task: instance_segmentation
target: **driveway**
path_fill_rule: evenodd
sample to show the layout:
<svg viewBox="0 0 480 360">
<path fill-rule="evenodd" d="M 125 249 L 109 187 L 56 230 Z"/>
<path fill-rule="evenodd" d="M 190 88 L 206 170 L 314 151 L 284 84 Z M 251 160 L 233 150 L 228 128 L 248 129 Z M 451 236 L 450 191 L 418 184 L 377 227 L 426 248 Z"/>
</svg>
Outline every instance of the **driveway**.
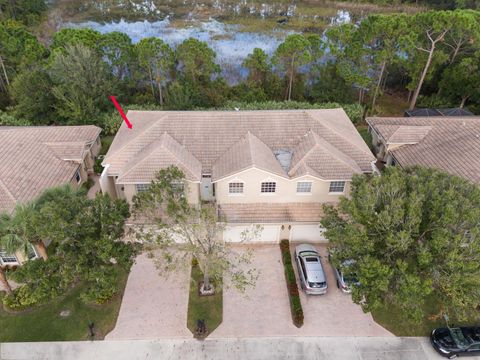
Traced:
<svg viewBox="0 0 480 360">
<path fill-rule="evenodd" d="M 394 336 L 391 333 L 376 323 L 373 319 L 370 313 L 365 314 L 359 305 L 353 303 L 349 294 L 344 294 L 341 290 L 337 288 L 333 269 L 328 260 L 326 245 L 322 244 L 316 244 L 315 246 L 320 253 L 323 267 L 326 274 L 328 287 L 327 294 L 320 296 L 315 296 L 307 295 L 301 289 L 300 294 L 305 318 L 303 327 L 301 329 L 303 335 L 316 336 Z M 295 270 L 298 284 L 298 273 L 296 265 L 292 256 L 295 267 Z M 297 244 L 293 244 L 291 249 L 293 257 L 294 248 Z"/>
<path fill-rule="evenodd" d="M 354 304 L 349 295 L 343 293 L 336 287 L 332 269 L 324 255 L 323 260 L 329 286 L 327 294 L 322 296 L 307 296 L 301 292 L 301 300 L 305 316 L 304 324 L 299 330 L 292 323 L 290 310 L 279 244 L 255 246 L 254 251 L 255 256 L 253 266 L 261 271 L 255 288 L 248 290 L 244 295 L 232 288 L 224 290 L 224 311 L 222 324 L 211 334 L 209 338 L 236 337 L 283 336 L 394 336 L 374 321 L 370 314 L 365 314 L 358 305 Z M 326 254 L 326 246 L 316 245 L 322 255 Z"/>
<path fill-rule="evenodd" d="M 158 270 L 151 259 L 145 254 L 140 254 L 130 272 L 116 325 L 113 331 L 106 335 L 107 340 L 147 339 L 183 337 L 192 337 L 191 332 L 186 328 L 188 303 L 189 281 L 189 270 L 181 269 L 167 278 L 160 276 Z"/>
</svg>

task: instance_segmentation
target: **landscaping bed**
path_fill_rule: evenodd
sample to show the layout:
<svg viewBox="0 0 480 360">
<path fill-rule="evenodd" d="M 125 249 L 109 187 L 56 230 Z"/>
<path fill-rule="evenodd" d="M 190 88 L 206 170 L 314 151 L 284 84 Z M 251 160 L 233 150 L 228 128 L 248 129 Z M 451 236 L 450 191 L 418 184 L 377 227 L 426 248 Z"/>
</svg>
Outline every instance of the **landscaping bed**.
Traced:
<svg viewBox="0 0 480 360">
<path fill-rule="evenodd" d="M 95 340 L 102 340 L 115 326 L 127 279 L 128 272 L 121 270 L 117 280 L 118 292 L 110 301 L 101 305 L 90 305 L 83 302 L 79 295 L 86 289 L 87 284 L 80 284 L 65 295 L 48 303 L 19 312 L 10 312 L 0 309 L 0 342 L 22 342 L 45 341 L 73 341 L 90 339 L 89 323 L 94 323 Z M 68 316 L 59 316 L 62 311 L 70 312 Z"/>
<path fill-rule="evenodd" d="M 302 307 L 298 288 L 292 263 L 289 241 L 287 240 L 282 240 L 280 243 L 280 247 L 282 255 L 282 260 L 284 267 L 285 277 L 287 284 L 287 288 L 289 296 L 292 319 L 294 325 L 300 328 L 303 324 L 304 320 L 304 316 Z"/>
<path fill-rule="evenodd" d="M 203 279 L 203 274 L 198 265 L 194 262 L 192 265 L 191 273 L 188 308 L 187 327 L 193 333 L 195 337 L 203 338 L 207 336 L 221 324 L 223 317 L 223 293 L 222 284 L 212 282 L 215 288 L 215 294 L 208 296 L 199 296 L 199 286 Z M 197 334 L 197 320 L 204 320 L 206 329 L 206 333 L 201 335 Z"/>
</svg>

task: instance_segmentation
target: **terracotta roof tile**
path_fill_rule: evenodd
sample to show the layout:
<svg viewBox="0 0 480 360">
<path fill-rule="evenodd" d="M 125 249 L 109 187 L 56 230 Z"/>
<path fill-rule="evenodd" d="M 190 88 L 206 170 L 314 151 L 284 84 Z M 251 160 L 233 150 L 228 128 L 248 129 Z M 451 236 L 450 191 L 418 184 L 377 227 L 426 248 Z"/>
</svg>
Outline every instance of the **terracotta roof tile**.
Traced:
<svg viewBox="0 0 480 360">
<path fill-rule="evenodd" d="M 218 206 L 219 215 L 229 223 L 268 223 L 291 222 L 319 222 L 323 214 L 322 203 L 244 203 L 242 204 L 222 204 Z"/>
<path fill-rule="evenodd" d="M 390 151 L 401 166 L 420 165 L 442 169 L 452 174 L 464 177 L 480 184 L 480 117 L 476 116 L 468 117 L 418 117 L 396 118 L 370 118 L 366 120 L 386 142 L 400 128 L 405 127 L 409 130 L 401 135 L 403 141 L 416 139 L 416 143 L 403 145 Z M 414 128 L 418 129 L 416 136 Z M 392 132 L 394 127 L 398 128 Z"/>
<path fill-rule="evenodd" d="M 0 183 L 0 211 L 11 211 L 16 202 L 25 202 L 33 199 L 47 188 L 71 181 L 79 166 L 79 162 L 65 161 L 66 157 L 78 157 L 78 153 L 85 148 L 86 144 L 95 141 L 102 129 L 95 126 L 71 126 L 69 127 L 0 127 Z M 12 204 L 11 199 L 15 200 Z"/>
<path fill-rule="evenodd" d="M 110 164 L 108 171 L 109 175 L 122 177 L 126 164 L 142 159 L 144 151 L 149 151 L 151 145 L 166 132 L 190 155 L 201 163 L 203 171 L 213 171 L 216 178 L 242 170 L 247 166 L 253 165 L 287 176 L 274 155 L 276 151 L 282 150 L 293 151 L 309 132 L 313 131 L 325 144 L 323 151 L 328 154 L 328 159 L 342 157 L 329 163 L 325 162 L 326 156 L 315 155 L 309 158 L 308 165 L 316 175 L 331 179 L 339 179 L 354 173 L 371 172 L 371 162 L 374 158 L 367 146 L 345 113 L 342 109 L 325 109 L 319 110 L 249 111 L 185 111 L 167 112 L 129 111 L 128 115 L 134 129 L 128 129 L 123 123 L 102 164 Z M 145 168 L 143 173 L 139 172 L 136 176 L 143 179 L 148 178 L 153 179 L 152 168 Z M 168 160 L 164 157 L 158 164 L 162 162 Z"/>
</svg>

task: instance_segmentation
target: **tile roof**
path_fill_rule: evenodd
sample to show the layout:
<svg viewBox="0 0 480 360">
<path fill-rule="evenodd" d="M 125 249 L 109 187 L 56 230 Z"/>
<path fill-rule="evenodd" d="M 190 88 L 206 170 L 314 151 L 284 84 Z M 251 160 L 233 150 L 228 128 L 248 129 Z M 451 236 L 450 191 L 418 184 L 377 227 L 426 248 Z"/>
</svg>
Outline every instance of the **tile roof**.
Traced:
<svg viewBox="0 0 480 360">
<path fill-rule="evenodd" d="M 253 166 L 257 168 L 262 169 L 281 176 L 286 176 L 285 172 L 276 158 L 272 150 L 254 135 L 248 131 L 246 135 L 230 148 L 214 163 L 212 171 L 212 180 L 215 181 L 242 170 L 249 168 Z"/>
<path fill-rule="evenodd" d="M 38 196 L 46 188 L 62 184 L 71 181 L 83 156 L 83 151 L 88 143 L 95 141 L 102 129 L 95 126 L 79 126 L 57 127 L 51 127 L 0 127 L 0 212 L 5 211 L 11 212 L 17 202 L 23 202 L 31 200 Z"/>
<path fill-rule="evenodd" d="M 201 162 L 201 171 L 212 172 L 214 180 L 242 170 L 252 165 L 286 177 L 299 176 L 301 169 L 307 169 L 312 175 L 327 179 L 349 180 L 352 173 L 371 172 L 371 163 L 375 158 L 345 113 L 342 109 L 323 109 L 319 110 L 245 111 L 129 111 L 128 116 L 133 125 L 133 129 L 128 129 L 123 123 L 117 134 L 103 162 L 104 166 L 109 163 L 108 174 L 124 180 L 123 176 L 145 156 L 144 152 L 151 151 L 151 146 L 166 133 L 185 150 L 183 156 L 189 155 Z M 282 168 L 274 153 L 280 150 L 292 151 L 302 142 L 308 133 L 315 133 L 319 144 L 316 153 L 305 159 L 295 173 L 290 174 Z M 152 167 L 146 167 L 135 174 L 136 178 L 132 175 L 128 180 L 153 179 Z M 185 163 L 177 159 L 192 174 L 198 175 L 198 165 L 193 162 Z M 166 164 L 167 158 L 162 158 L 158 165 Z"/>
<path fill-rule="evenodd" d="M 252 203 L 230 204 L 224 204 L 218 205 L 219 216 L 224 219 L 229 223 L 268 223 L 291 222 L 319 222 L 323 214 L 323 208 L 321 203 L 314 203 L 306 202 L 304 203 Z"/>
<path fill-rule="evenodd" d="M 415 140 L 415 143 L 403 145 L 390 150 L 398 163 L 402 166 L 420 165 L 442 169 L 452 174 L 464 177 L 480 184 L 480 116 L 470 116 L 468 117 L 448 117 L 436 118 L 432 117 L 388 118 L 368 118 L 367 121 L 384 140 L 387 144 L 391 144 L 395 132 L 402 128 L 407 129 L 399 135 L 397 141 Z M 419 129 L 415 135 L 414 128 Z"/>
</svg>

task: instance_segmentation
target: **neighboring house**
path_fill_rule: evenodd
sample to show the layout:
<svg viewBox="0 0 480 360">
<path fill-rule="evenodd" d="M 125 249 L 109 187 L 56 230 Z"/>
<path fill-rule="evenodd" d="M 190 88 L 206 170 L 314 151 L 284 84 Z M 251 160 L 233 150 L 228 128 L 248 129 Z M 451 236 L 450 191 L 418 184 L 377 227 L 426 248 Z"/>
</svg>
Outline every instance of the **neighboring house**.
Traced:
<svg viewBox="0 0 480 360">
<path fill-rule="evenodd" d="M 133 129 L 129 129 L 123 124 L 116 136 L 103 162 L 105 168 L 100 181 L 103 191 L 117 197 L 131 201 L 134 195 L 147 189 L 156 172 L 171 165 L 177 165 L 186 175 L 189 202 L 195 204 L 201 201 L 214 201 L 221 216 L 226 219 L 228 226 L 223 237 L 230 241 L 238 241 L 243 230 L 253 224 L 263 224 L 262 241 L 275 242 L 283 238 L 294 240 L 322 240 L 319 223 L 322 213 L 322 203 L 337 203 L 340 196 L 348 194 L 350 181 L 354 174 L 371 173 L 375 158 L 345 113 L 341 108 L 320 110 L 252 111 L 213 112 L 201 111 L 167 112 L 129 111 L 128 116 L 133 125 Z"/>
<path fill-rule="evenodd" d="M 480 183 L 480 116 L 469 116 L 467 117 L 452 117 L 436 118 L 432 117 L 388 118 L 366 118 L 372 138 L 374 151 L 378 159 L 388 165 L 398 165 L 404 167 L 418 165 L 442 169 L 452 174 L 466 178 L 476 183 Z"/>
<path fill-rule="evenodd" d="M 68 183 L 77 186 L 87 180 L 88 173 L 93 171 L 94 160 L 100 149 L 101 145 L 99 136 L 101 129 L 95 126 L 74 126 L 12 127 L 0 126 L 0 212 L 12 213 L 17 203 L 24 203 L 35 199 L 46 189 Z M 24 254 L 6 254 L 0 251 L 0 265 L 17 265 L 26 260 Z M 28 257 L 36 257 L 36 249 L 32 250 Z"/>
<path fill-rule="evenodd" d="M 418 108 L 420 109 L 407 110 L 404 114 L 405 117 L 448 117 L 459 116 L 463 117 L 468 116 L 474 116 L 474 114 L 470 112 L 467 108 Z"/>
</svg>

